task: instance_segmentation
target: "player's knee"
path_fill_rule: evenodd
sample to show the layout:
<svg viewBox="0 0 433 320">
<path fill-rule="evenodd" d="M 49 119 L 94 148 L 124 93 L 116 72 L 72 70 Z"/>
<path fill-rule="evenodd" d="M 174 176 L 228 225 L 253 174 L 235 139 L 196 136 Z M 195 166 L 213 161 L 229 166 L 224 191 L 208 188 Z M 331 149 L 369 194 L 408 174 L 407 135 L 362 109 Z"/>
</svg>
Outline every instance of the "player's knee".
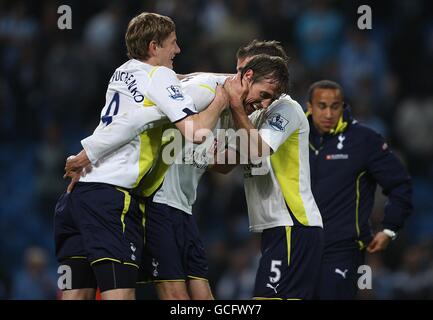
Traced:
<svg viewBox="0 0 433 320">
<path fill-rule="evenodd" d="M 190 280 L 188 286 L 189 291 L 190 293 L 191 299 L 196 300 L 214 300 L 214 298 L 210 289 L 209 284 L 207 281 L 201 280 Z"/>
<path fill-rule="evenodd" d="M 94 300 L 95 298 L 96 290 L 91 288 L 86 288 L 88 289 L 80 289 L 66 290 L 62 292 L 62 300 Z"/>
<path fill-rule="evenodd" d="M 114 289 L 101 292 L 101 299 L 104 300 L 135 300 L 135 289 L 128 288 L 126 289 Z"/>
<path fill-rule="evenodd" d="M 162 282 L 156 284 L 156 287 L 158 295 L 161 300 L 189 300 L 191 299 L 187 291 L 186 286 L 184 282 Z"/>
<path fill-rule="evenodd" d="M 192 300 L 214 300 L 214 298 L 209 289 L 208 291 L 192 292 L 191 291 L 191 296 Z"/>
</svg>

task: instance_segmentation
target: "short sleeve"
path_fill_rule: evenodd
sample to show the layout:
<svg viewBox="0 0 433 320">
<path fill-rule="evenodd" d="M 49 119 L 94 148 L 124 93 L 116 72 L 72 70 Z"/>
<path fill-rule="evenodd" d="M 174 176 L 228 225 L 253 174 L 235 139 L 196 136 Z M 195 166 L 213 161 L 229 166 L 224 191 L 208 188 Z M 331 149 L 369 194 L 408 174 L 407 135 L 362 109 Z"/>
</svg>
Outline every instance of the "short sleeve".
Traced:
<svg viewBox="0 0 433 320">
<path fill-rule="evenodd" d="M 276 152 L 280 145 L 295 131 L 300 128 L 301 122 L 296 108 L 298 107 L 295 103 L 285 99 L 278 100 L 275 106 L 270 106 L 269 110 L 266 115 L 259 128 L 259 132 L 263 140 L 272 148 L 273 152 Z"/>
<path fill-rule="evenodd" d="M 164 67 L 159 67 L 156 71 L 151 74 L 151 80 L 146 92 L 147 98 L 153 103 L 168 117 L 171 122 L 177 122 L 188 116 L 196 113 L 195 107 L 191 97 L 184 93 L 181 84 L 176 75 L 171 69 Z"/>
</svg>

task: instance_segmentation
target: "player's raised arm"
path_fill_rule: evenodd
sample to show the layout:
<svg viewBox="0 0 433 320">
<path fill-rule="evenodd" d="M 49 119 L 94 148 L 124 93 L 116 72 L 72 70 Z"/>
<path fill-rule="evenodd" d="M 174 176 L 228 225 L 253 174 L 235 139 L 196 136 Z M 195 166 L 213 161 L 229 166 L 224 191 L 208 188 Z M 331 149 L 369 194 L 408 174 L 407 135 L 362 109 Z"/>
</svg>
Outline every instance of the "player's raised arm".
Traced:
<svg viewBox="0 0 433 320">
<path fill-rule="evenodd" d="M 185 138 L 195 143 L 201 143 L 205 134 L 204 131 L 208 132 L 214 128 L 222 111 L 228 107 L 228 97 L 225 91 L 222 87 L 216 89 L 216 94 L 214 99 L 207 109 L 199 113 L 196 112 L 194 104 L 190 96 L 184 93 L 175 73 L 171 70 L 167 68 L 161 67 L 155 73 L 152 77 L 152 81 L 147 91 L 147 98 L 158 107 L 180 131 Z"/>
<path fill-rule="evenodd" d="M 199 113 L 191 115 L 175 123 L 176 126 L 180 131 L 185 138 L 195 143 L 202 143 L 208 132 L 214 128 L 220 116 L 222 111 L 228 106 L 228 97 L 227 93 L 224 88 L 220 84 L 216 88 L 215 98 L 208 107 L 203 111 Z"/>
</svg>

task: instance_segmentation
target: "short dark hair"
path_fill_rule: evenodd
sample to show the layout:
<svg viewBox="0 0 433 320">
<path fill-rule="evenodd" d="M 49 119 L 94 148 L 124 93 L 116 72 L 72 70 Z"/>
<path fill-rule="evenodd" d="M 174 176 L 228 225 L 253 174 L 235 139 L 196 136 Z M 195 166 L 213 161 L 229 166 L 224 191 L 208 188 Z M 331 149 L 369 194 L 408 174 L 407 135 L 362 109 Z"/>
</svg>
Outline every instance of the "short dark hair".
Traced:
<svg viewBox="0 0 433 320">
<path fill-rule="evenodd" d="M 341 85 L 336 82 L 329 80 L 321 80 L 314 83 L 309 87 L 308 92 L 308 100 L 311 104 L 314 93 L 315 89 L 328 89 L 339 90 L 343 99 L 344 99 L 344 93 L 342 88 Z"/>
<path fill-rule="evenodd" d="M 288 67 L 286 62 L 283 58 L 276 56 L 272 56 L 264 54 L 260 54 L 253 57 L 244 67 L 241 72 L 241 79 L 247 71 L 251 69 L 254 73 L 252 79 L 253 83 L 265 79 L 269 80 L 277 85 L 277 89 L 276 94 L 277 97 L 284 93 L 288 94 L 289 88 L 289 76 Z"/>
<path fill-rule="evenodd" d="M 237 54 L 237 60 L 242 58 L 255 56 L 261 54 L 266 54 L 271 56 L 275 56 L 279 57 L 283 59 L 288 63 L 289 62 L 289 58 L 286 53 L 279 41 L 260 41 L 255 39 L 243 47 L 238 49 Z"/>
<path fill-rule="evenodd" d="M 134 17 L 129 23 L 125 36 L 126 47 L 127 46 L 128 55 L 129 59 L 146 60 L 149 58 L 148 48 L 151 41 L 156 41 L 158 45 L 162 45 L 163 41 L 175 30 L 175 25 L 170 17 L 165 16 L 154 13 L 144 12 Z"/>
</svg>

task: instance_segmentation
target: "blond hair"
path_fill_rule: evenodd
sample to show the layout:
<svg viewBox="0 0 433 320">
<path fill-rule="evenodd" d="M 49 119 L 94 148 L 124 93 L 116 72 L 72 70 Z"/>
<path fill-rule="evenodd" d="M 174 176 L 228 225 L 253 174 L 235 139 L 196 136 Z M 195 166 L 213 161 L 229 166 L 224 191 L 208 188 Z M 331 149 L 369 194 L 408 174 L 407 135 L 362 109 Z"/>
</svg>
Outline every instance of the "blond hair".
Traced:
<svg viewBox="0 0 433 320">
<path fill-rule="evenodd" d="M 128 57 L 132 59 L 143 60 L 147 60 L 149 56 L 148 48 L 151 41 L 156 41 L 157 45 L 162 45 L 163 41 L 175 30 L 175 25 L 172 19 L 169 17 L 153 13 L 143 12 L 135 17 L 129 22 L 125 37 Z"/>
</svg>

